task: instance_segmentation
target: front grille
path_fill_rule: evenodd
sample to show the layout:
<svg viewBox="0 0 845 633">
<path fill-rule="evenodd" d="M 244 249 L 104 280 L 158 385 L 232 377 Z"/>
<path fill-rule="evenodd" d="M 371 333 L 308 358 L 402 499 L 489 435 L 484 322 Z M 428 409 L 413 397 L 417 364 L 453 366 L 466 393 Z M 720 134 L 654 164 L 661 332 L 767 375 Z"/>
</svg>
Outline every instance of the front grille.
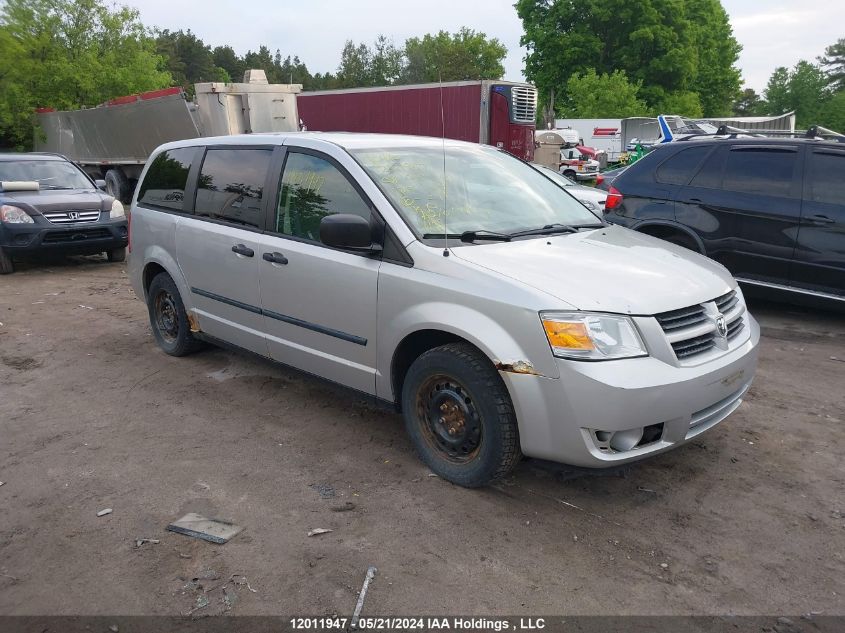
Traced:
<svg viewBox="0 0 845 633">
<path fill-rule="evenodd" d="M 519 122 L 534 123 L 536 120 L 537 90 L 532 87 L 513 86 L 512 91 L 512 115 L 514 121 Z"/>
<path fill-rule="evenodd" d="M 656 318 L 665 332 L 681 329 L 705 322 L 707 319 L 704 308 L 699 305 L 658 314 Z"/>
<path fill-rule="evenodd" d="M 724 343 L 719 343 L 720 338 L 716 330 L 715 317 L 722 313 L 727 322 L 727 333 L 725 338 L 729 341 L 735 338 L 744 328 L 745 324 L 742 317 L 745 311 L 745 307 L 736 291 L 732 291 L 709 302 L 669 311 L 655 315 L 655 317 L 669 341 L 677 359 L 682 361 L 717 348 L 725 349 Z"/>
<path fill-rule="evenodd" d="M 42 243 L 74 243 L 96 239 L 109 238 L 111 235 L 108 229 L 102 228 L 94 228 L 86 230 L 75 230 L 53 231 L 47 233 L 42 239 Z"/>
<path fill-rule="evenodd" d="M 67 210 L 69 211 L 51 212 L 45 212 L 41 214 L 50 222 L 54 224 L 87 223 L 96 222 L 100 219 L 100 210 Z"/>
</svg>

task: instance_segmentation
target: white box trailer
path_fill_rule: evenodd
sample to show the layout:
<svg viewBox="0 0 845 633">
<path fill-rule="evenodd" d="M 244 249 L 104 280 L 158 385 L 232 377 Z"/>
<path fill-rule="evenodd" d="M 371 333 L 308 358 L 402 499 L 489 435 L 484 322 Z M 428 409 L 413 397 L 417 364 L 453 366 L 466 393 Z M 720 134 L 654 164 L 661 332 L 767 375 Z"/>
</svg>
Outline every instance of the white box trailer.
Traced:
<svg viewBox="0 0 845 633">
<path fill-rule="evenodd" d="M 37 115 L 40 130 L 36 130 L 35 150 L 62 154 L 80 165 L 92 178 L 105 180 L 107 192 L 128 203 L 145 162 L 154 149 L 163 143 L 192 138 L 259 132 L 285 132 L 299 130 L 296 96 L 301 90 L 300 84 L 268 84 L 264 71 L 248 70 L 242 83 L 196 83 L 194 101 L 188 101 L 181 88 L 171 88 L 117 98 L 94 108 L 70 111 L 38 110 Z"/>
</svg>

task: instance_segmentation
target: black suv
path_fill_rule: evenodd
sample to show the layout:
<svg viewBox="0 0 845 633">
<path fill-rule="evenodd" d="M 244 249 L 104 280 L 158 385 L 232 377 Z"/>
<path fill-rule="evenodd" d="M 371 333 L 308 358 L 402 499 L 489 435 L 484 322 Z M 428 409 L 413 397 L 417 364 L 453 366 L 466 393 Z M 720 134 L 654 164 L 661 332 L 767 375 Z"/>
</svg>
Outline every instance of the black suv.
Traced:
<svg viewBox="0 0 845 633">
<path fill-rule="evenodd" d="M 62 156 L 51 154 L 0 154 L 0 275 L 14 272 L 13 257 L 49 252 L 60 254 L 94 254 L 104 252 L 110 261 L 123 261 L 128 240 L 128 225 L 122 204 L 99 189 L 105 183 L 96 183 L 78 167 Z"/>
<path fill-rule="evenodd" d="M 810 139 L 747 137 L 682 141 L 663 145 L 636 162 L 614 180 L 606 204 L 606 220 L 694 249 L 724 264 L 739 281 L 753 286 L 845 302 L 845 143 Z"/>
</svg>

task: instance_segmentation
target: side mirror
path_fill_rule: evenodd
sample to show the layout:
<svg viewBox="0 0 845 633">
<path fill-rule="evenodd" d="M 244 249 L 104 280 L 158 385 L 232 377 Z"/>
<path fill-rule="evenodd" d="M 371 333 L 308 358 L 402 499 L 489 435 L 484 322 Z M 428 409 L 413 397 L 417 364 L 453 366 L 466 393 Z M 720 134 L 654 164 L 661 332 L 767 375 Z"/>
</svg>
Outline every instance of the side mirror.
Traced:
<svg viewBox="0 0 845 633">
<path fill-rule="evenodd" d="M 370 252 L 380 250 L 380 246 L 373 243 L 372 234 L 372 228 L 369 221 L 360 216 L 352 214 L 333 214 L 322 218 L 319 229 L 320 239 L 327 246 L 344 249 Z"/>
<path fill-rule="evenodd" d="M 96 179 L 94 182 L 97 188 L 103 191 L 107 191 L 107 185 L 105 180 L 101 179 Z"/>
</svg>

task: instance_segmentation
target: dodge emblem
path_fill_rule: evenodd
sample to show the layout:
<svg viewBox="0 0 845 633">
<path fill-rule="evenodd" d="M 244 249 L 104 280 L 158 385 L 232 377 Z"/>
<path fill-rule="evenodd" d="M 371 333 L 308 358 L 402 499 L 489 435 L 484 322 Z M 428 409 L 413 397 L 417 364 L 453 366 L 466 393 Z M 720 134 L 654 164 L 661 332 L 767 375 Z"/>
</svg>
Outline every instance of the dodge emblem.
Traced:
<svg viewBox="0 0 845 633">
<path fill-rule="evenodd" d="M 724 315 L 720 313 L 715 319 L 716 330 L 718 334 L 721 338 L 727 338 L 728 329 L 726 321 Z"/>
</svg>

